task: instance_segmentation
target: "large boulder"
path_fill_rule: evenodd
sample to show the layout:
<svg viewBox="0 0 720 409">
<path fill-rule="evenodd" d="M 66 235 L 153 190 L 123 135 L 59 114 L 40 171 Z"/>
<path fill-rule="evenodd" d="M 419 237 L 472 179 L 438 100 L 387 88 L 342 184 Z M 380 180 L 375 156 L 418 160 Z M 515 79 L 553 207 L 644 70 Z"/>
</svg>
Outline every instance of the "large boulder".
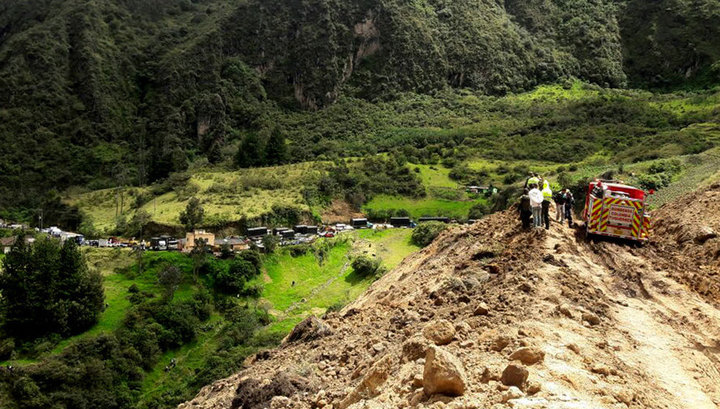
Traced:
<svg viewBox="0 0 720 409">
<path fill-rule="evenodd" d="M 426 325 L 423 331 L 423 335 L 429 340 L 433 342 L 437 345 L 445 345 L 449 343 L 454 339 L 456 331 L 452 323 L 447 320 L 442 319 L 440 320 L 433 321 Z"/>
<path fill-rule="evenodd" d="M 441 394 L 451 396 L 458 396 L 465 393 L 467 382 L 467 378 L 462 364 L 459 359 L 442 348 L 432 346 L 427 349 L 426 360 L 423 375 L 423 387 L 426 395 Z"/>
<path fill-rule="evenodd" d="M 295 326 L 291 332 L 287 335 L 283 341 L 283 344 L 297 342 L 306 342 L 327 336 L 332 334 L 332 329 L 321 320 L 314 316 L 310 316 Z"/>
<path fill-rule="evenodd" d="M 503 371 L 501 377 L 501 381 L 504 385 L 511 386 L 515 386 L 523 390 L 524 385 L 528 378 L 529 374 L 528 370 L 522 365 L 510 364 Z"/>
</svg>

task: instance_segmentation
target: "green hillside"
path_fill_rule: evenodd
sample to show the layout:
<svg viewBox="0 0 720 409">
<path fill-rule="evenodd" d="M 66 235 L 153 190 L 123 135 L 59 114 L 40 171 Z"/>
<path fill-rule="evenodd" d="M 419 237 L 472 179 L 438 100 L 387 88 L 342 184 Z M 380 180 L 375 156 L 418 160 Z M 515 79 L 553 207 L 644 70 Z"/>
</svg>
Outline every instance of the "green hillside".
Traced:
<svg viewBox="0 0 720 409">
<path fill-rule="evenodd" d="M 374 281 L 373 277 L 358 277 L 350 262 L 357 256 L 371 254 L 381 259 L 385 268 L 391 268 L 419 248 L 410 243 L 410 230 L 397 229 L 381 231 L 357 231 L 332 240 L 320 240 L 312 246 L 280 249 L 273 254 L 263 256 L 262 273 L 247 283 L 246 288 L 261 288 L 257 296 L 235 297 L 222 293 L 217 285 L 218 274 L 232 266 L 233 260 L 207 258 L 200 269 L 199 280 L 193 280 L 193 258 L 186 254 L 167 252 L 145 252 L 141 269 L 138 264 L 138 256 L 127 249 L 83 249 L 90 267 L 102 273 L 107 306 L 96 325 L 81 334 L 61 340 L 51 337 L 27 343 L 15 340 L 15 352 L 0 351 L 11 358 L 0 364 L 17 366 L 22 373 L 22 389 L 14 379 L 0 372 L 0 408 L 33 408 L 53 402 L 61 407 L 101 407 L 170 408 L 193 396 L 200 387 L 218 378 L 228 376 L 240 368 L 245 357 L 261 349 L 275 346 L 290 329 L 310 314 L 321 315 L 330 309 L 337 309 L 353 300 Z M 182 273 L 182 280 L 170 299 L 166 299 L 166 291 L 159 281 L 159 276 L 168 265 L 177 266 Z M 164 305 L 171 307 L 173 312 L 163 310 Z M 197 310 L 188 312 L 188 305 Z"/>
<path fill-rule="evenodd" d="M 179 215 L 191 197 L 199 198 L 206 211 L 205 226 L 217 228 L 255 219 L 267 221 L 277 212 L 290 212 L 298 219 L 318 220 L 334 199 L 346 200 L 372 217 L 394 211 L 404 211 L 414 217 L 439 215 L 467 219 L 469 209 L 485 199 L 467 196 L 462 188 L 469 184 L 490 184 L 502 188 L 522 182 L 530 169 L 556 176 L 564 170 L 570 177 L 599 176 L 604 169 L 685 155 L 695 155 L 717 146 L 720 136 L 720 91 L 657 93 L 634 90 L 604 89 L 578 81 L 539 87 L 532 91 L 493 98 L 465 91 L 449 91 L 433 96 L 405 94 L 395 101 L 372 103 L 346 98 L 316 113 L 298 112 L 279 117 L 278 122 L 286 129 L 298 129 L 287 134 L 293 143 L 314 149 L 307 156 L 328 159 L 344 154 L 355 157 L 257 168 L 233 170 L 232 155 L 216 165 L 200 159 L 187 170 L 145 187 L 125 187 L 96 190 L 75 187 L 62 196 L 65 203 L 76 208 L 84 222 L 81 231 L 113 233 L 121 220 L 130 221 L 140 208 L 160 225 L 179 226 Z M 292 219 L 275 221 L 292 224 Z"/>
<path fill-rule="evenodd" d="M 409 142 L 421 149 L 435 137 L 494 136 L 506 138 L 517 133 L 545 139 L 549 131 L 586 134 L 604 132 L 605 121 L 618 121 L 610 111 L 620 108 L 643 121 L 642 137 L 658 134 L 658 123 L 624 106 L 623 96 L 607 95 L 596 101 L 561 107 L 556 116 L 546 110 L 518 111 L 491 98 L 573 78 L 602 87 L 646 87 L 667 89 L 708 89 L 718 82 L 718 12 L 719 0 L 531 1 L 439 0 L 397 1 L 359 0 L 355 1 L 313 0 L 302 2 L 246 0 L 62 0 L 8 0 L 0 8 L 0 186 L 0 209 L 5 216 L 33 221 L 41 208 L 47 220 L 77 226 L 80 215 L 60 203 L 57 193 L 73 186 L 95 189 L 147 185 L 202 161 L 231 164 L 239 143 L 253 137 L 263 146 L 273 134 L 288 142 L 288 155 L 255 155 L 260 165 L 354 156 L 371 150 L 386 151 Z M 570 154 L 587 155 L 587 138 L 569 138 Z M 510 119 L 492 117 L 507 108 L 506 113 L 535 119 L 495 128 Z M 572 129 L 589 118 L 591 129 Z M 681 125 L 668 118 L 670 129 Z M 628 132 L 639 135 L 635 123 Z"/>
</svg>

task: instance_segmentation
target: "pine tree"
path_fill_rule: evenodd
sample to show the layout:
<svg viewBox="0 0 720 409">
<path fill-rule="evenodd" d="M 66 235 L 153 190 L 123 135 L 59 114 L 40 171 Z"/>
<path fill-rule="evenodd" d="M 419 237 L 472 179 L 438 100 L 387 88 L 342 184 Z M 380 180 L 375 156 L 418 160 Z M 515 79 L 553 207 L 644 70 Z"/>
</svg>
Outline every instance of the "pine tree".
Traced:
<svg viewBox="0 0 720 409">
<path fill-rule="evenodd" d="M 280 131 L 277 128 L 272 131 L 267 143 L 265 151 L 265 156 L 267 164 L 273 165 L 277 165 L 286 163 L 288 159 L 288 150 L 286 140 Z"/>
<path fill-rule="evenodd" d="M 252 132 L 246 135 L 241 143 L 235 158 L 235 163 L 238 167 L 243 168 L 262 166 L 264 163 L 265 157 L 263 151 L 263 147 L 260 139 L 256 133 Z"/>
</svg>

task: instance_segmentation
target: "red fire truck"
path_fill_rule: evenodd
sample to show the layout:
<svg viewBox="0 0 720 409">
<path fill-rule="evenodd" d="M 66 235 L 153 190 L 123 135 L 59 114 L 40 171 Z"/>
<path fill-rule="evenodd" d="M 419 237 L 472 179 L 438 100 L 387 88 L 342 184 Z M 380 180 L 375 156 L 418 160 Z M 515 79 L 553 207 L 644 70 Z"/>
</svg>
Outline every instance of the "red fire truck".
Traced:
<svg viewBox="0 0 720 409">
<path fill-rule="evenodd" d="M 587 193 L 583 215 L 588 234 L 615 237 L 643 242 L 648 240 L 651 226 L 651 221 L 646 202 L 649 193 L 641 189 L 626 185 L 621 182 L 605 180 L 597 180 L 590 183 Z"/>
</svg>

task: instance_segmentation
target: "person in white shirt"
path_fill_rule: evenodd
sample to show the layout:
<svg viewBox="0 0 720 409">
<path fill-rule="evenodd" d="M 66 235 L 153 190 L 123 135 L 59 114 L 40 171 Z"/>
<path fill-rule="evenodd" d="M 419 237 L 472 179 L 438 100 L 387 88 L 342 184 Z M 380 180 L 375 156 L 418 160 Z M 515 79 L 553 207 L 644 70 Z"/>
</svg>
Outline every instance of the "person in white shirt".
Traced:
<svg viewBox="0 0 720 409">
<path fill-rule="evenodd" d="M 538 188 L 537 184 L 532 184 L 531 189 L 528 194 L 530 198 L 530 201 L 533 218 L 533 224 L 535 228 L 542 227 L 542 204 L 544 200 L 543 194 Z"/>
</svg>

